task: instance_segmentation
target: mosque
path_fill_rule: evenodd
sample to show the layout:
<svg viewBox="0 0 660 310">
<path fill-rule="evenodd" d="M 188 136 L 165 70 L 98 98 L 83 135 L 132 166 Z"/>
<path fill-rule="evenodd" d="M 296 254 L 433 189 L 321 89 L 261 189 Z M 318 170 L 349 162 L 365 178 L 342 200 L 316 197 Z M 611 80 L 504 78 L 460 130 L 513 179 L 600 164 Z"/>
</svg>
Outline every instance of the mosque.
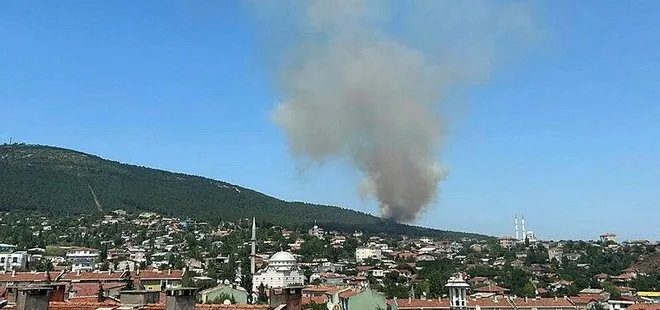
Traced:
<svg viewBox="0 0 660 310">
<path fill-rule="evenodd" d="M 253 287 L 253 292 L 257 292 L 260 285 L 263 283 L 265 287 L 272 288 L 280 288 L 292 285 L 304 285 L 305 277 L 299 270 L 296 259 L 291 253 L 283 251 L 273 254 L 268 261 L 267 267 L 255 272 L 256 242 L 256 224 L 253 217 L 252 230 L 251 268 Z"/>
<path fill-rule="evenodd" d="M 296 259 L 291 253 L 282 251 L 276 253 L 269 258 L 267 267 L 256 272 L 253 276 L 253 291 L 257 292 L 261 283 L 263 283 L 265 287 L 276 288 L 286 287 L 292 285 L 303 285 L 306 277 L 301 273 L 299 271 Z"/>
</svg>

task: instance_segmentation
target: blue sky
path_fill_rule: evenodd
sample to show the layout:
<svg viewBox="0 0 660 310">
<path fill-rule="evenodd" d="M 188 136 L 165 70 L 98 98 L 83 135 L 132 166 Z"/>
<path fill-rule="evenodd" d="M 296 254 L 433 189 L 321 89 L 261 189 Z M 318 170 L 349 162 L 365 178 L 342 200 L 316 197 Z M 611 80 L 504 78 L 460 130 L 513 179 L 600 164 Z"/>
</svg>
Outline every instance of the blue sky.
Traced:
<svg viewBox="0 0 660 310">
<path fill-rule="evenodd" d="M 3 1 L 0 10 L 0 140 L 54 145 L 80 150 L 119 161 L 221 179 L 255 189 L 280 198 L 344 206 L 376 214 L 376 202 L 359 198 L 355 186 L 362 176 L 341 161 L 300 174 L 288 153 L 285 137 L 268 117 L 281 96 L 273 86 L 273 76 L 257 38 L 259 26 L 241 4 L 227 1 L 85 1 Z M 543 239 L 576 238 L 592 239 L 609 230 L 624 238 L 660 239 L 660 98 L 660 2 L 648 1 L 557 1 L 537 4 L 535 14 L 544 31 L 541 44 L 499 67 L 488 83 L 465 90 L 460 99 L 466 102 L 465 113 L 453 120 L 442 152 L 438 155 L 450 170 L 439 197 L 419 223 L 424 226 L 511 236 L 513 213 L 524 213 L 529 227 Z"/>
</svg>

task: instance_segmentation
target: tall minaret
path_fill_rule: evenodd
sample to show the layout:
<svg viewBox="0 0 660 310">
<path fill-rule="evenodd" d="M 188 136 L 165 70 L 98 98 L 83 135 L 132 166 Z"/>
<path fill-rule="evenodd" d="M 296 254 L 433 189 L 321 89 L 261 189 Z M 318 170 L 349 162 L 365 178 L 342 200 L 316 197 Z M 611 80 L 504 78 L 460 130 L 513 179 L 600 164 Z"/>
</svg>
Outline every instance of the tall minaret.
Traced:
<svg viewBox="0 0 660 310">
<path fill-rule="evenodd" d="M 515 236 L 516 240 L 520 240 L 519 232 L 518 221 L 517 215 L 514 215 L 514 220 Z"/>
<path fill-rule="evenodd" d="M 526 240 L 526 233 L 525 220 L 524 215 L 521 220 L 522 228 L 522 239 L 523 241 Z"/>
<path fill-rule="evenodd" d="M 255 262 L 256 256 L 256 222 L 255 217 L 253 217 L 252 226 L 251 250 L 251 274 L 254 275 L 256 267 L 256 260 Z"/>
</svg>

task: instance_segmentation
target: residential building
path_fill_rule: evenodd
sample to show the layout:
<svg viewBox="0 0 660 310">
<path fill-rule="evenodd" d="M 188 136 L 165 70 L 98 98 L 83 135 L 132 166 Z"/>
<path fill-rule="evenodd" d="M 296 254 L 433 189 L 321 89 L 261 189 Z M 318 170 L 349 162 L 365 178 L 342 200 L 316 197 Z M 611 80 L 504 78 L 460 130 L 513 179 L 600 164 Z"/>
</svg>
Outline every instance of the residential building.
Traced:
<svg viewBox="0 0 660 310">
<path fill-rule="evenodd" d="M 370 310 L 387 309 L 386 299 L 384 294 L 367 288 L 361 291 L 347 290 L 338 294 L 339 300 L 338 304 L 340 310 Z"/>
<path fill-rule="evenodd" d="M 576 306 L 567 298 L 518 298 L 511 300 L 516 310 L 536 310 L 540 309 L 565 310 L 577 310 Z"/>
<path fill-rule="evenodd" d="M 0 253 L 0 269 L 5 270 L 19 270 L 25 268 L 29 260 L 30 256 L 26 251 L 16 251 L 12 253 Z"/>
<path fill-rule="evenodd" d="M 609 307 L 606 307 L 606 309 L 613 310 L 624 310 L 631 306 L 631 305 L 635 304 L 635 301 L 622 298 L 621 298 L 617 300 L 608 300 L 607 302 Z"/>
<path fill-rule="evenodd" d="M 509 248 L 516 244 L 517 240 L 517 239 L 507 236 L 505 236 L 498 239 L 500 246 L 504 248 Z"/>
<path fill-rule="evenodd" d="M 594 278 L 600 283 L 602 283 L 606 281 L 610 278 L 610 275 L 603 273 L 601 273 L 594 276 Z"/>
<path fill-rule="evenodd" d="M 475 289 L 476 292 L 483 293 L 490 293 L 498 295 L 507 295 L 509 291 L 509 289 L 505 288 L 495 285 L 489 285 L 491 284 Z"/>
<path fill-rule="evenodd" d="M 228 296 L 233 298 L 237 304 L 247 304 L 248 294 L 245 289 L 228 285 L 220 285 L 215 287 L 204 290 L 199 293 L 200 298 L 202 303 L 207 303 L 215 301 L 223 296 Z M 223 300 L 218 303 L 221 303 L 225 300 Z"/>
<path fill-rule="evenodd" d="M 47 281 L 48 275 L 46 272 L 18 272 L 14 271 L 8 272 L 3 270 L 0 274 L 0 290 L 9 286 L 18 286 L 37 285 L 45 283 Z M 50 276 L 52 280 L 55 280 L 58 276 L 57 272 L 53 272 Z"/>
<path fill-rule="evenodd" d="M 11 253 L 17 250 L 17 246 L 15 245 L 0 243 L 0 252 L 5 253 Z"/>
<path fill-rule="evenodd" d="M 143 263 L 147 261 L 146 252 L 146 250 L 142 248 L 129 248 L 128 251 L 130 254 L 129 258 L 131 258 L 129 259 L 138 263 Z"/>
<path fill-rule="evenodd" d="M 356 262 L 360 263 L 367 259 L 371 259 L 380 260 L 382 259 L 382 250 L 379 248 L 362 247 L 358 247 L 355 252 Z"/>
<path fill-rule="evenodd" d="M 548 251 L 549 261 L 551 261 L 554 259 L 559 262 L 563 261 L 562 260 L 563 254 L 563 249 L 559 247 L 553 247 L 555 248 L 550 248 Z"/>
<path fill-rule="evenodd" d="M 323 238 L 325 233 L 323 229 L 316 225 L 315 225 L 308 231 L 309 235 L 310 235 L 314 236 L 320 239 Z"/>
<path fill-rule="evenodd" d="M 616 242 L 616 234 L 612 233 L 605 233 L 601 235 L 600 236 L 600 241 L 603 242 Z"/>
<path fill-rule="evenodd" d="M 267 267 L 256 272 L 253 276 L 253 292 L 257 292 L 259 286 L 263 283 L 265 287 L 274 288 L 280 288 L 292 285 L 300 285 L 305 283 L 305 276 L 300 272 L 295 258 L 291 253 L 282 251 L 274 254 L 268 261 Z"/>
<path fill-rule="evenodd" d="M 178 270 L 152 271 L 142 270 L 138 270 L 132 275 L 142 287 L 146 290 L 159 291 L 163 291 L 167 289 L 172 289 L 181 287 L 181 283 L 183 275 L 186 271 Z"/>
<path fill-rule="evenodd" d="M 94 249 L 79 247 L 68 249 L 66 255 L 67 261 L 71 267 L 71 271 L 75 272 L 80 271 L 92 271 L 96 269 L 96 262 L 100 253 Z"/>
</svg>

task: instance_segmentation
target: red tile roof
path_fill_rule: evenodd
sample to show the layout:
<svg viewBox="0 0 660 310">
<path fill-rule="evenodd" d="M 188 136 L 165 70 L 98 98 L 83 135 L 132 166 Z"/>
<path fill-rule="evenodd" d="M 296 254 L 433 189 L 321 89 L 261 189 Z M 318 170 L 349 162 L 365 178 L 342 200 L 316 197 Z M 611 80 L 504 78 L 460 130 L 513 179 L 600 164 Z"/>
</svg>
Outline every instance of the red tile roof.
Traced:
<svg viewBox="0 0 660 310">
<path fill-rule="evenodd" d="M 307 287 L 303 288 L 303 293 L 310 293 L 315 292 L 322 293 L 329 292 L 335 289 L 336 289 L 336 287 L 320 286 L 314 286 L 310 287 Z"/>
<path fill-rule="evenodd" d="M 489 285 L 481 287 L 480 287 L 474 290 L 478 292 L 495 293 L 503 293 L 509 291 L 509 289 L 501 287 L 494 285 Z"/>
<path fill-rule="evenodd" d="M 572 296 L 574 297 L 569 297 L 570 301 L 577 305 L 585 305 L 590 303 L 591 302 L 597 301 L 599 300 L 595 298 L 590 296 Z"/>
<path fill-rule="evenodd" d="M 607 299 L 608 298 L 604 296 L 599 294 L 578 294 L 578 297 L 592 298 L 597 300 L 600 301 L 606 301 Z"/>
<path fill-rule="evenodd" d="M 575 308 L 574 304 L 569 300 L 565 298 L 516 298 L 512 300 L 514 305 L 518 308 L 541 308 L 545 307 L 556 308 L 560 307 L 571 308 Z"/>
<path fill-rule="evenodd" d="M 80 310 L 95 310 L 101 307 L 109 307 L 101 303 L 95 302 L 74 303 L 66 302 L 50 302 L 48 310 L 67 310 L 71 309 Z"/>
<path fill-rule="evenodd" d="M 81 297 L 75 297 L 69 298 L 69 303 L 72 304 L 97 304 L 106 306 L 111 305 L 118 305 L 121 303 L 117 300 L 112 298 L 106 298 L 103 302 L 99 302 L 97 298 L 97 296 L 83 296 Z"/>
<path fill-rule="evenodd" d="M 508 298 L 502 297 L 497 297 L 495 298 L 487 298 L 469 299 L 467 302 L 468 306 L 478 306 L 482 308 L 513 308 Z"/>
<path fill-rule="evenodd" d="M 101 307 L 115 308 L 119 305 L 107 305 L 102 303 L 94 302 L 75 303 L 65 302 L 51 302 L 49 305 L 49 310 L 68 310 L 72 309 L 79 310 L 96 310 Z M 230 305 L 209 305 L 197 304 L 194 309 L 205 310 L 233 310 L 256 309 L 269 309 L 269 305 L 248 305 L 244 304 Z M 145 307 L 146 310 L 166 310 L 166 304 L 150 304 Z"/>
<path fill-rule="evenodd" d="M 326 290 L 326 294 L 333 295 L 340 292 L 344 291 L 349 290 L 348 288 L 344 287 L 334 287 L 327 291 Z"/>
<path fill-rule="evenodd" d="M 629 306 L 627 309 L 628 310 L 660 310 L 660 304 L 656 303 L 652 304 L 648 304 L 638 303 L 639 304 L 634 304 Z"/>
<path fill-rule="evenodd" d="M 79 272 L 81 273 L 74 272 L 70 272 L 63 275 L 60 279 L 62 281 L 97 281 L 95 282 L 102 281 L 118 281 L 122 280 L 125 274 L 124 272 L 111 272 L 108 271 L 104 272 Z"/>
<path fill-rule="evenodd" d="M 403 299 L 397 299 L 396 302 L 398 306 L 398 309 L 421 309 L 419 308 L 428 309 L 449 309 L 449 300 L 427 299 L 428 300 L 416 299 Z M 388 300 L 388 304 L 391 304 L 395 301 L 391 300 Z"/>
<path fill-rule="evenodd" d="M 73 283 L 71 286 L 72 290 L 76 292 L 76 296 L 94 296 L 98 293 L 99 283 Z M 104 283 L 103 286 L 104 290 L 108 290 L 122 288 L 126 285 L 123 283 Z"/>
<path fill-rule="evenodd" d="M 348 290 L 346 291 L 341 292 L 337 295 L 342 298 L 349 298 L 353 296 L 358 294 L 359 292 L 351 290 Z"/>
<path fill-rule="evenodd" d="M 327 303 L 325 296 L 316 296 L 304 297 L 303 295 L 302 300 L 302 304 L 305 305 L 310 304 L 313 302 L 317 304 L 323 304 Z"/>
<path fill-rule="evenodd" d="M 197 304 L 195 307 L 196 310 L 232 310 L 255 309 L 268 309 L 271 307 L 268 305 L 251 305 L 245 304 L 225 305 L 217 304 L 219 305 L 201 304 Z M 151 304 L 146 306 L 146 310 L 166 310 L 166 304 Z"/>
<path fill-rule="evenodd" d="M 45 281 L 47 277 L 45 272 L 40 272 L 36 273 L 32 272 L 19 272 L 13 273 L 10 272 L 6 273 L 0 273 L 0 282 L 34 282 Z M 51 279 L 55 280 L 58 274 L 56 273 L 51 273 Z"/>
<path fill-rule="evenodd" d="M 603 273 L 602 273 L 595 275 L 594 278 L 599 279 L 606 279 L 610 277 L 610 275 Z"/>
<path fill-rule="evenodd" d="M 183 275 L 183 270 L 159 271 L 146 270 L 142 270 L 138 272 L 134 272 L 131 274 L 133 278 L 145 280 L 159 279 L 163 279 L 176 280 L 181 279 Z"/>
</svg>

